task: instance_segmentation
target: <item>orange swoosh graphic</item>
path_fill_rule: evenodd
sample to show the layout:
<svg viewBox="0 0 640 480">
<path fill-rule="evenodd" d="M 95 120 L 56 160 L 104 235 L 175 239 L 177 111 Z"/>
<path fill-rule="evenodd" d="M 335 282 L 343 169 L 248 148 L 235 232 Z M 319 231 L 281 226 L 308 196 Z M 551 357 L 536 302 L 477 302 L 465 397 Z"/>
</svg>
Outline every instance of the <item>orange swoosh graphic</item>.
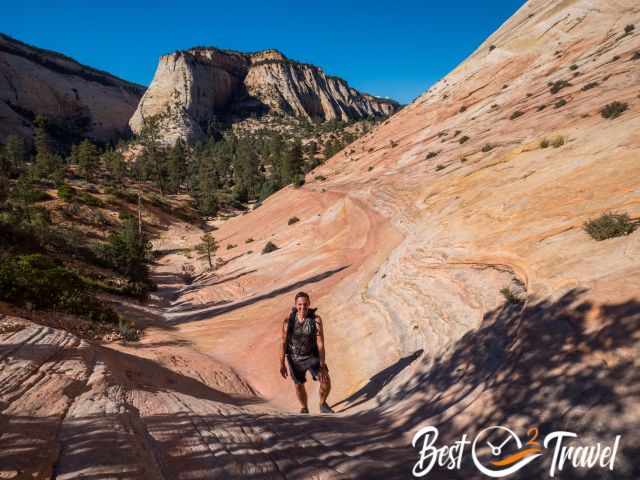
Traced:
<svg viewBox="0 0 640 480">
<path fill-rule="evenodd" d="M 501 460 L 497 461 L 491 461 L 490 464 L 500 467 L 507 466 L 512 464 L 524 458 L 529 456 L 540 452 L 542 450 L 539 448 L 529 448 L 513 454 Z"/>
</svg>

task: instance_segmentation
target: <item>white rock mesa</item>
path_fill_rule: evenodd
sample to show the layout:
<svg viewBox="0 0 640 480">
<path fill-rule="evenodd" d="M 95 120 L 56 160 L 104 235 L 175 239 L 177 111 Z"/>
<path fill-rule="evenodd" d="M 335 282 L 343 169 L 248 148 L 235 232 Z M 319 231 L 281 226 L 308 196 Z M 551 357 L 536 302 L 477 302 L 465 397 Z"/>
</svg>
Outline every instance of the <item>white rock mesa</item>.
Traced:
<svg viewBox="0 0 640 480">
<path fill-rule="evenodd" d="M 266 113 L 325 121 L 334 119 L 345 120 L 391 115 L 400 107 L 396 102 L 361 93 L 351 87 L 342 79 L 326 75 L 319 67 L 290 60 L 274 49 L 250 54 L 209 48 L 193 48 L 186 51 L 180 51 L 161 57 L 153 80 L 130 121 L 133 132 L 139 133 L 150 118 L 160 118 L 161 137 L 165 143 L 174 143 L 179 138 L 189 141 L 205 138 L 209 124 L 223 117 L 241 119 L 253 114 L 259 116 Z"/>
</svg>

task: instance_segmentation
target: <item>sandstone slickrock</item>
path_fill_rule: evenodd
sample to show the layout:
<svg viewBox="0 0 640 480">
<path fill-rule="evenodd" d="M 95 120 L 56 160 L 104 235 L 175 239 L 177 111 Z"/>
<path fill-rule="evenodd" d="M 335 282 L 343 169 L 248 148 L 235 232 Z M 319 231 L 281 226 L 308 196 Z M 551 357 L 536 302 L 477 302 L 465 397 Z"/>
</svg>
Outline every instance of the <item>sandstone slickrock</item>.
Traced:
<svg viewBox="0 0 640 480">
<path fill-rule="evenodd" d="M 266 113 L 295 116 L 306 119 L 327 120 L 335 119 L 346 120 L 377 116 L 387 116 L 395 112 L 400 106 L 395 102 L 361 93 L 351 87 L 342 79 L 327 75 L 319 67 L 292 61 L 276 50 L 268 50 L 250 54 L 212 48 L 194 48 L 184 51 L 180 51 L 161 57 L 153 80 L 130 121 L 132 131 L 139 133 L 150 118 L 160 118 L 160 130 L 164 142 L 173 143 L 179 138 L 189 141 L 197 140 L 204 137 L 211 122 L 226 118 L 240 119 L 252 115 L 260 116 Z"/>
<path fill-rule="evenodd" d="M 100 427 L 111 420 L 106 405 L 93 416 L 81 408 L 58 440 L 46 423 L 65 411 L 66 397 L 45 408 L 36 394 L 65 389 L 67 383 L 86 379 L 82 348 L 69 336 L 32 327 L 24 332 L 1 334 L 2 406 L 1 423 L 13 426 L 0 440 L 0 470 L 46 471 L 55 456 L 43 449 L 27 467 L 18 462 L 27 445 L 10 443 L 21 421 L 34 423 L 40 444 L 63 451 L 57 472 L 142 478 L 160 473 L 165 478 L 408 478 L 419 453 L 409 443 L 419 426 L 438 425 L 442 446 L 493 425 L 509 426 L 524 438 L 528 427 L 539 426 L 542 436 L 557 429 L 577 432 L 579 445 L 593 445 L 623 435 L 614 470 L 565 468 L 560 478 L 640 479 L 640 364 L 640 231 L 597 243 L 582 230 L 582 222 L 608 211 L 627 212 L 635 222 L 640 218 L 640 101 L 638 97 L 640 28 L 625 33 L 625 25 L 640 25 L 640 7 L 635 1 L 531 0 L 446 78 L 377 129 L 356 142 L 349 160 L 342 152 L 311 173 L 303 188 L 286 188 L 269 197 L 257 210 L 222 222 L 214 234 L 220 242 L 238 246 L 221 254 L 228 262 L 215 273 L 205 272 L 190 286 L 180 285 L 176 274 L 187 260 L 176 252 L 159 259 L 156 274 L 167 303 L 139 346 L 122 346 L 96 351 L 114 388 L 110 400 L 128 390 L 143 422 L 122 430 L 122 446 L 136 444 L 144 461 L 124 457 L 112 475 L 102 473 L 114 462 L 91 449 L 106 429 L 113 436 L 121 430 Z M 335 417 L 291 415 L 296 407 L 291 384 L 278 376 L 279 327 L 297 290 L 307 290 L 325 321 Z M 201 231 L 175 223 L 155 244 L 166 250 L 196 245 Z M 45 346 L 54 340 L 75 350 L 76 365 L 66 377 L 43 374 L 46 358 L 63 371 L 62 356 L 51 356 Z M 467 457 L 461 471 L 434 470 L 429 479 L 482 479 Z M 525 468 L 519 478 L 548 478 L 551 452 Z M 601 117 L 600 108 L 614 101 L 627 102 L 629 109 L 613 120 Z M 527 297 L 523 303 L 506 304 L 500 290 L 507 287 Z M 260 248 L 270 239 L 280 249 L 261 256 Z M 218 370 L 235 379 L 226 390 L 220 385 Z M 542 140 L 558 136 L 565 141 L 545 148 Z M 551 89 L 561 79 L 569 82 L 559 91 Z M 269 402 L 260 405 L 248 389 Z M 292 214 L 301 220 L 288 226 Z"/>
<path fill-rule="evenodd" d="M 128 122 L 144 91 L 144 87 L 126 81 L 109 74 L 81 64 L 70 58 L 58 53 L 41 49 L 26 44 L 0 33 L 0 143 L 10 134 L 18 134 L 29 138 L 33 131 L 33 120 L 37 114 L 44 114 L 76 129 L 85 131 L 88 136 L 100 140 L 111 140 L 129 131 Z"/>
</svg>

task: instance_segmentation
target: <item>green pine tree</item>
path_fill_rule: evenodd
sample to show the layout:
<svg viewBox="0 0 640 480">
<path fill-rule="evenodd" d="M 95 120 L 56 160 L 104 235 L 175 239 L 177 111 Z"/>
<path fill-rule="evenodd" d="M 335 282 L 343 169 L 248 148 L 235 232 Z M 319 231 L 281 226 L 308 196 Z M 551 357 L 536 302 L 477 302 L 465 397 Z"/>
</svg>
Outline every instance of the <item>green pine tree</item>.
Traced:
<svg viewBox="0 0 640 480">
<path fill-rule="evenodd" d="M 302 146 L 299 140 L 296 140 L 286 153 L 282 161 L 281 177 L 285 184 L 296 182 L 302 174 L 304 161 L 303 156 Z"/>
<path fill-rule="evenodd" d="M 167 189 L 169 192 L 174 194 L 179 193 L 181 187 L 185 181 L 187 172 L 186 165 L 187 161 L 185 148 L 182 141 L 178 140 L 173 148 L 169 150 L 167 157 L 167 175 L 168 173 Z"/>
<path fill-rule="evenodd" d="M 214 256 L 219 247 L 218 243 L 212 235 L 208 232 L 201 237 L 201 243 L 197 245 L 196 249 L 200 253 L 207 258 L 209 265 L 209 269 L 212 270 L 214 265 L 213 262 Z"/>
<path fill-rule="evenodd" d="M 144 284 L 149 283 L 149 271 L 150 255 L 152 246 L 147 236 L 138 223 L 138 220 L 132 217 L 127 217 L 120 230 L 111 234 L 106 245 L 105 250 L 106 255 L 116 269 L 126 276 L 131 283 Z"/>
<path fill-rule="evenodd" d="M 77 157 L 76 159 L 79 167 L 80 173 L 86 178 L 91 180 L 91 179 L 95 178 L 96 172 L 99 165 L 99 151 L 95 144 L 93 144 L 90 140 L 86 139 L 79 144 L 75 153 Z"/>
<path fill-rule="evenodd" d="M 3 149 L 3 156 L 6 162 L 6 166 L 3 167 L 3 171 L 13 173 L 21 170 L 28 159 L 28 153 L 26 145 L 23 138 L 17 135 L 9 135 L 6 139 L 6 143 Z"/>
</svg>

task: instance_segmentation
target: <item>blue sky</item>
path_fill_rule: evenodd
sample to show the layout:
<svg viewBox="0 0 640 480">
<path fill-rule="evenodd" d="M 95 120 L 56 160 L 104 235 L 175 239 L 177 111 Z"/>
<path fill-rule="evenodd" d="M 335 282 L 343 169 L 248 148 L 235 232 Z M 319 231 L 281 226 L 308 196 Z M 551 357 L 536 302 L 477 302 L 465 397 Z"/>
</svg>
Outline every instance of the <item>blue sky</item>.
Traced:
<svg viewBox="0 0 640 480">
<path fill-rule="evenodd" d="M 329 74 L 340 76 L 360 91 L 393 98 L 406 104 L 445 75 L 466 57 L 522 5 L 525 0 L 445 1 L 340 1 L 326 0 L 317 2 L 295 1 L 154 1 L 51 1 L 12 2 L 2 8 L 0 31 L 35 46 L 61 52 L 93 67 L 110 72 L 125 79 L 146 85 L 150 84 L 159 55 L 198 45 L 249 51 L 277 48 L 290 58 L 320 66 Z"/>
</svg>

